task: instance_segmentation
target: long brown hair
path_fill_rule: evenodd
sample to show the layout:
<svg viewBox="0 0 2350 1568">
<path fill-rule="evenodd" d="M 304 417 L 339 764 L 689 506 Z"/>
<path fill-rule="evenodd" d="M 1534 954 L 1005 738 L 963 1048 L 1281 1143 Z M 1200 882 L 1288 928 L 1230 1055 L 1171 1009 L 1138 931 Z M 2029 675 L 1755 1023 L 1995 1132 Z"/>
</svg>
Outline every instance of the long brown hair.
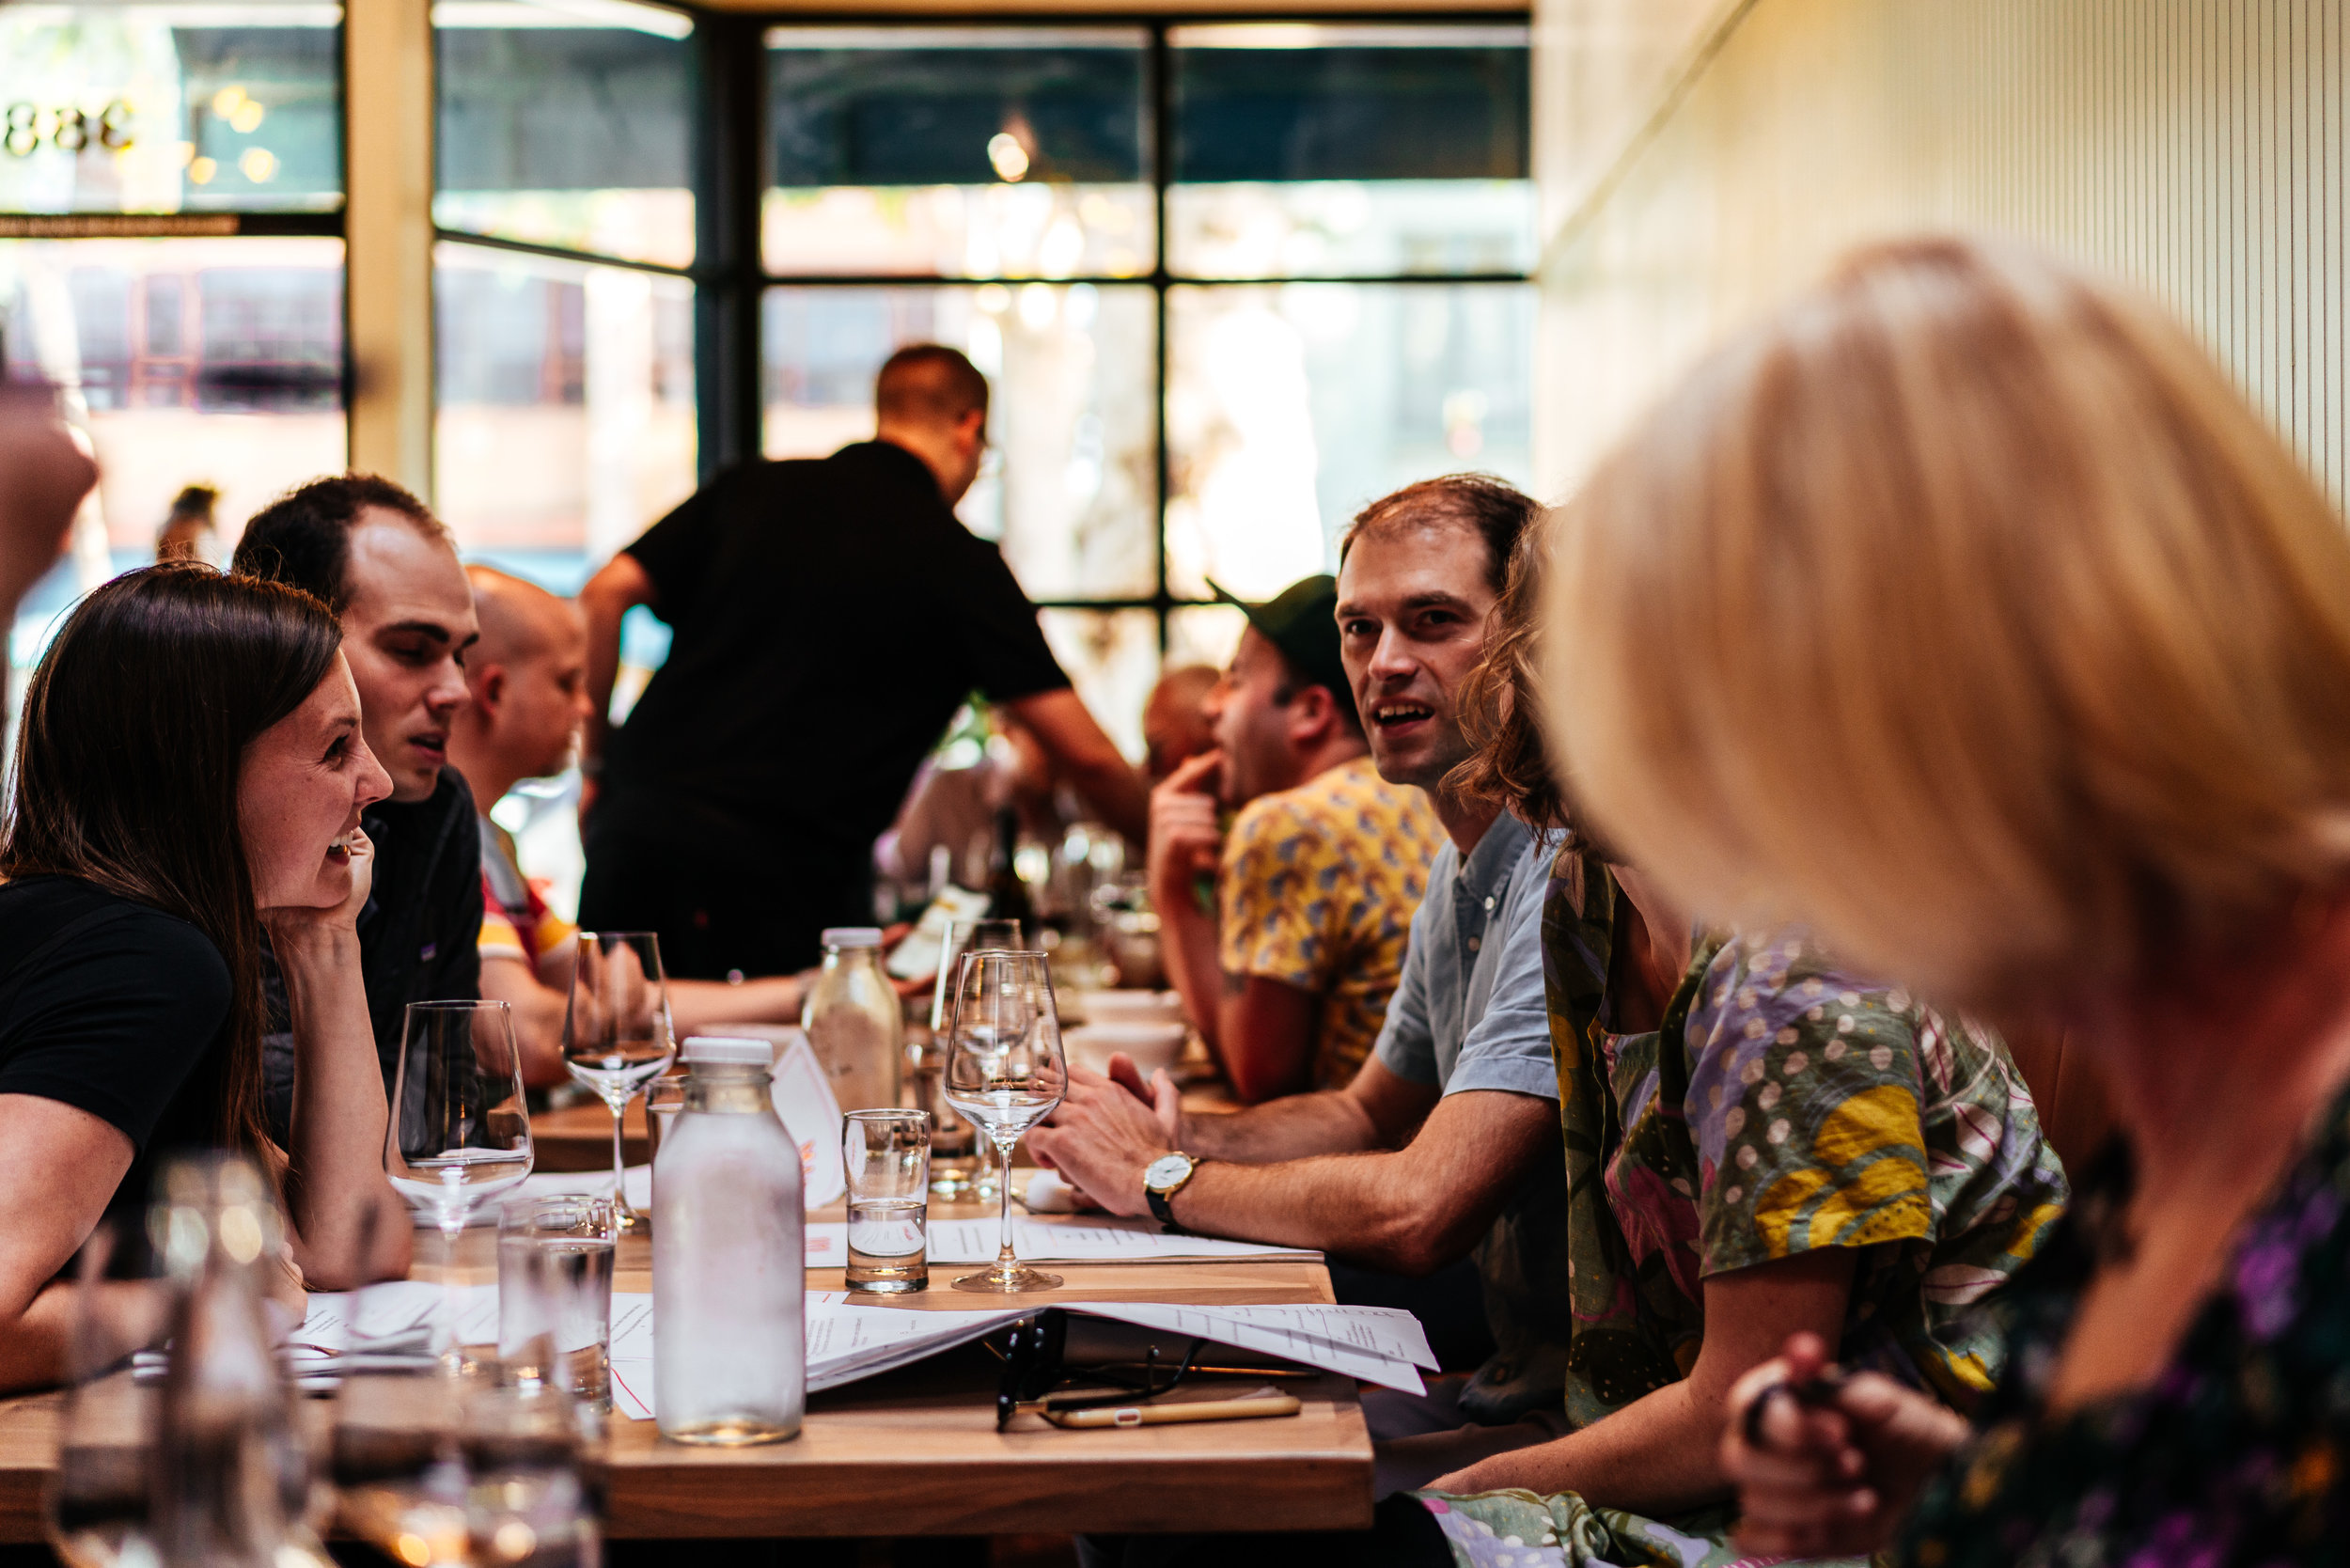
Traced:
<svg viewBox="0 0 2350 1568">
<path fill-rule="evenodd" d="M 213 1133 L 222 1145 L 259 1152 L 269 1147 L 260 1114 L 263 1002 L 256 897 L 240 829 L 237 781 L 249 743 L 300 706 L 330 673 L 343 636 L 336 617 L 318 600 L 294 588 L 180 561 L 129 572 L 92 591 L 70 615 L 31 678 L 21 720 L 12 803 L 0 839 L 0 876 L 70 875 L 190 922 L 218 949 L 232 980 L 227 1051 L 189 1086 L 212 1103 Z"/>
<path fill-rule="evenodd" d="M 1481 800 L 1512 811 L 1538 831 L 1573 831 L 1574 824 L 1541 730 L 1534 635 L 1542 608 L 1542 565 L 1548 532 L 1539 517 L 1520 532 L 1507 560 L 1503 585 L 1487 631 L 1482 659 L 1464 681 L 1459 698 L 1459 719 L 1473 753 L 1446 776 L 1443 788 L 1457 798 Z"/>
</svg>

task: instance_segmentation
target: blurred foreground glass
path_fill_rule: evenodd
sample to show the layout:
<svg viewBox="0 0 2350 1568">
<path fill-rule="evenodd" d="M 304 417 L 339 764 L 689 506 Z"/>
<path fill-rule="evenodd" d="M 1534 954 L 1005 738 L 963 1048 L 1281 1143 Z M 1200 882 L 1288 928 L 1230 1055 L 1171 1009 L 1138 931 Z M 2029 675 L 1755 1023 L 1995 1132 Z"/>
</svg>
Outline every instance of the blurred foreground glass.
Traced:
<svg viewBox="0 0 2350 1568">
<path fill-rule="evenodd" d="M 552 1385 L 574 1399 L 600 1409 L 608 1406 L 610 1315 L 618 1231 L 608 1199 L 569 1196 L 510 1199 L 501 1207 L 498 1259 L 499 1318 L 498 1352 L 503 1382 L 526 1389 Z"/>
<path fill-rule="evenodd" d="M 927 1289 L 926 1231 L 932 1121 L 923 1110 L 853 1110 L 844 1115 L 843 1151 L 847 1190 L 847 1288 L 851 1293 L 901 1294 Z"/>
<path fill-rule="evenodd" d="M 945 1101 L 988 1134 L 1000 1157 L 999 1256 L 992 1269 L 954 1279 L 955 1290 L 1005 1294 L 1058 1288 L 1061 1278 L 1019 1265 L 1012 1244 L 1010 1214 L 1011 1152 L 1020 1137 L 1060 1103 L 1067 1080 L 1047 958 L 1042 952 L 981 951 L 967 952 L 961 960 L 953 988 L 948 1029 L 949 1046 L 943 1089 Z"/>
<path fill-rule="evenodd" d="M 823 455 L 873 433 L 873 379 L 891 352 L 911 342 L 936 341 L 964 351 L 993 384 L 988 454 L 957 514 L 980 537 L 999 542 L 1009 565 L 1031 597 L 1092 599 L 1149 595 L 1156 589 L 1156 304 L 1148 286 L 1035 283 L 769 289 L 761 309 L 764 454 L 776 459 Z"/>
<path fill-rule="evenodd" d="M 557 1387 L 505 1385 L 474 1389 L 466 1399 L 460 1444 L 466 1483 L 463 1514 L 467 1562 L 473 1568 L 497 1563 L 516 1568 L 599 1568 L 602 1557 L 593 1504 L 581 1469 L 581 1429 L 571 1400 Z"/>
<path fill-rule="evenodd" d="M 1146 174 L 1148 35 L 1139 26 L 988 27 L 777 26 L 767 33 L 770 88 L 761 251 L 773 274 L 871 273 L 972 277 L 1144 276 L 1155 262 L 1153 203 Z"/>
<path fill-rule="evenodd" d="M 89 1237 L 77 1259 L 74 1318 L 69 1353 L 69 1385 L 58 1418 L 56 1464 L 46 1489 L 44 1518 L 51 1544 L 71 1568 L 146 1568 L 158 1560 L 149 1529 L 149 1475 L 159 1416 L 160 1388 L 138 1381 L 125 1355 L 160 1324 L 163 1291 L 153 1280 L 123 1277 L 139 1269 L 117 1269 L 143 1248 L 123 1246 L 112 1221 L 106 1221 Z"/>
<path fill-rule="evenodd" d="M 1520 283 L 1432 284 L 1293 283 L 1171 288 L 1167 293 L 1168 355 L 1167 428 L 1172 485 L 1167 516 L 1169 588 L 1179 596 L 1205 598 L 1211 577 L 1243 598 L 1269 597 L 1302 576 L 1336 568 L 1336 538 L 1361 507 L 1406 482 L 1471 467 L 1524 486 L 1531 484 L 1530 417 L 1536 290 Z"/>
<path fill-rule="evenodd" d="M 285 1224 L 275 1188 L 252 1161 L 234 1153 L 175 1156 L 163 1168 L 149 1214 L 149 1236 L 171 1280 L 168 1345 L 149 1484 L 149 1537 L 162 1562 L 323 1568 L 327 1560 L 307 1523 L 313 1505 L 313 1464 L 286 1371 L 276 1353 L 264 1294 L 284 1271 Z"/>
<path fill-rule="evenodd" d="M 533 1168 L 532 1140 L 509 1007 L 496 1000 L 412 1002 L 406 1009 L 400 1057 L 393 1086 L 384 1162 L 389 1182 L 417 1212 L 434 1220 L 444 1240 L 443 1289 L 433 1347 L 451 1374 L 464 1371 L 458 1325 L 457 1246 L 472 1212 L 520 1185 Z"/>
<path fill-rule="evenodd" d="M 644 1084 L 663 1074 L 676 1058 L 676 1043 L 656 934 L 643 932 L 581 933 L 562 1038 L 564 1054 L 573 1078 L 603 1097 L 613 1117 L 613 1208 L 620 1231 L 647 1234 L 650 1221 L 626 1201 L 622 1120 L 626 1105 Z"/>
<path fill-rule="evenodd" d="M 582 577 L 696 489 L 694 284 L 682 278 L 444 241 L 434 247 L 436 509 L 468 554 L 489 551 L 572 558 Z"/>
</svg>

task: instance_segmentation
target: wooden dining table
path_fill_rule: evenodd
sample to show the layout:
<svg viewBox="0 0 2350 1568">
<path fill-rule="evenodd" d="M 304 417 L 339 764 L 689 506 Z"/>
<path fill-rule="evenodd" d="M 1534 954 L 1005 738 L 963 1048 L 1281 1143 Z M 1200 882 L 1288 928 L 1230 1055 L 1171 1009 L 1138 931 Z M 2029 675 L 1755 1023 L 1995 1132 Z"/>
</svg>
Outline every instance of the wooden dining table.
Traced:
<svg viewBox="0 0 2350 1568">
<path fill-rule="evenodd" d="M 1329 1373 L 1284 1381 L 1303 1405 L 1294 1417 L 1066 1431 L 1025 1414 L 1000 1433 L 995 1425 L 995 1361 L 974 1345 L 810 1398 L 803 1432 L 791 1441 L 741 1449 L 693 1448 L 662 1440 L 652 1423 L 613 1415 L 593 1452 L 607 1493 L 606 1534 L 618 1538 L 895 1537 L 1033 1533 L 1284 1530 L 1367 1528 L 1371 1514 L 1371 1448 L 1352 1380 Z M 915 1310 L 1113 1300 L 1246 1304 L 1330 1302 L 1330 1278 L 1320 1262 L 1269 1259 L 1200 1262 L 1052 1263 L 1064 1286 L 1022 1297 L 977 1297 L 947 1288 L 953 1268 L 934 1267 L 931 1291 L 900 1301 Z M 0 1542 L 40 1539 L 42 1489 L 55 1461 L 62 1395 L 53 1391 L 0 1400 Z M 451 1265 L 434 1234 L 419 1231 L 413 1278 L 486 1283 L 495 1279 L 494 1231 L 479 1227 L 465 1233 Z M 632 1237 L 620 1242 L 615 1290 L 650 1290 L 650 1242 Z M 304 1415 L 323 1444 L 332 1423 L 331 1399 L 306 1398 Z M 809 1269 L 809 1291 L 843 1290 L 840 1269 Z M 978 1205 L 936 1205 L 934 1215 L 965 1217 L 988 1212 Z"/>
</svg>

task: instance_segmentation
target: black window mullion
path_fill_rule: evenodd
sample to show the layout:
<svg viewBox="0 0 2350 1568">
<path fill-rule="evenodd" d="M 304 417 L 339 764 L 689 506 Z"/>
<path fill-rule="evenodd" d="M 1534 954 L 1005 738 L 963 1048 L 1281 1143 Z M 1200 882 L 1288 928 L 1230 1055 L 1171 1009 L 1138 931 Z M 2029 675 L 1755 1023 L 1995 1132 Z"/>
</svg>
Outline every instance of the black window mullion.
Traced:
<svg viewBox="0 0 2350 1568">
<path fill-rule="evenodd" d="M 1156 493 L 1153 525 L 1155 589 L 1153 600 L 1162 660 L 1169 645 L 1170 600 L 1167 557 L 1167 517 L 1170 495 L 1167 403 L 1168 381 L 1167 287 L 1167 194 L 1171 163 L 1171 92 L 1167 24 L 1159 21 L 1151 25 L 1147 79 L 1150 94 L 1150 166 L 1154 213 L 1154 257 L 1151 276 L 1154 309 L 1154 377 L 1153 416 Z"/>
<path fill-rule="evenodd" d="M 697 239 L 696 343 L 697 466 L 703 482 L 724 467 L 758 457 L 761 449 L 760 348 L 761 259 L 759 253 L 760 149 L 765 84 L 763 23 L 756 18 L 705 11 L 696 20 L 694 63 L 703 113 L 695 119 L 694 151 Z"/>
</svg>

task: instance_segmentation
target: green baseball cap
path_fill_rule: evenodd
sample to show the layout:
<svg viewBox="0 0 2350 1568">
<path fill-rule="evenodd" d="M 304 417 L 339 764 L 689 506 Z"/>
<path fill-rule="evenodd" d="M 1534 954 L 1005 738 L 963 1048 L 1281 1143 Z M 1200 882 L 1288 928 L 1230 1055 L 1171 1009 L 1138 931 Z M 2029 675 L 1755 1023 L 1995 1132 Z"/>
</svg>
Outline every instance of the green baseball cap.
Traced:
<svg viewBox="0 0 2350 1568">
<path fill-rule="evenodd" d="M 1325 685 L 1341 704 L 1353 705 L 1352 687 L 1340 653 L 1340 637 L 1336 620 L 1337 585 L 1335 577 L 1324 572 L 1299 580 L 1270 601 L 1250 604 L 1210 580 L 1209 586 L 1219 601 L 1241 607 L 1252 626 L 1278 649 L 1298 674 L 1310 683 Z"/>
</svg>

